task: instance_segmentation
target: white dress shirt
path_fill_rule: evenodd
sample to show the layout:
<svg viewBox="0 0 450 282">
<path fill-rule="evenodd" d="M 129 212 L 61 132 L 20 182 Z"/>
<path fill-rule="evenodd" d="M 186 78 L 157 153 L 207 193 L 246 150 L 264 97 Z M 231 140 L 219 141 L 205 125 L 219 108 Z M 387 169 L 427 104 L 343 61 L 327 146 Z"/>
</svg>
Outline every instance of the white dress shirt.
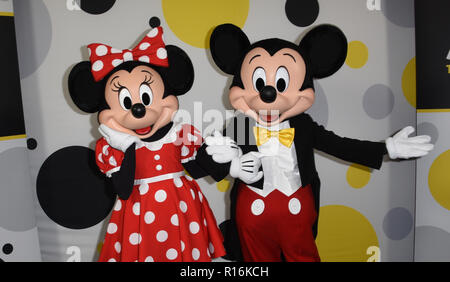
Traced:
<svg viewBox="0 0 450 282">
<path fill-rule="evenodd" d="M 265 197 L 275 190 L 278 190 L 287 196 L 291 195 L 301 187 L 301 181 L 298 167 L 295 146 L 293 142 L 290 148 L 289 148 L 280 143 L 277 137 L 271 137 L 268 142 L 265 143 L 258 147 L 258 151 L 265 155 L 261 159 L 264 176 L 263 190 L 247 185 L 251 190 L 263 197 Z M 290 128 L 289 121 L 285 121 L 275 126 L 268 127 L 256 124 L 257 127 L 261 127 L 273 131 L 278 131 L 283 129 Z"/>
</svg>

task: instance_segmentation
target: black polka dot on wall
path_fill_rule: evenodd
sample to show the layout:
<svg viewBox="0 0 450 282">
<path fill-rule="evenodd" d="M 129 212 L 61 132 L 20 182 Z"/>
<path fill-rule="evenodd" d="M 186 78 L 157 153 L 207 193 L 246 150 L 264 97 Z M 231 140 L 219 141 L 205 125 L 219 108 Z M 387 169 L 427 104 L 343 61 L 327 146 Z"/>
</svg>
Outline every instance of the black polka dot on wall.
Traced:
<svg viewBox="0 0 450 282">
<path fill-rule="evenodd" d="M 34 138 L 31 138 L 27 139 L 27 147 L 29 150 L 33 150 L 37 148 L 37 142 Z"/>
<path fill-rule="evenodd" d="M 8 243 L 4 245 L 3 244 L 2 250 L 4 254 L 8 255 L 12 253 L 13 251 L 13 245 L 9 243 Z"/>
<path fill-rule="evenodd" d="M 115 194 L 111 186 L 111 182 L 101 173 L 96 164 L 95 152 L 88 148 L 80 146 L 71 146 L 58 150 L 47 158 L 41 167 L 38 174 L 36 186 L 38 199 L 41 206 L 48 217 L 58 224 L 67 228 L 74 229 L 83 229 L 93 226 L 103 220 L 109 214 L 115 201 Z"/>
<path fill-rule="evenodd" d="M 289 21 L 293 24 L 300 27 L 305 27 L 310 25 L 314 23 L 318 16 L 319 12 L 319 4 L 317 0 L 287 0 L 285 5 L 285 9 L 286 15 Z"/>
<path fill-rule="evenodd" d="M 98 15 L 106 12 L 112 8 L 116 1 L 114 0 L 80 0 L 80 8 L 84 11 L 90 14 Z"/>
</svg>

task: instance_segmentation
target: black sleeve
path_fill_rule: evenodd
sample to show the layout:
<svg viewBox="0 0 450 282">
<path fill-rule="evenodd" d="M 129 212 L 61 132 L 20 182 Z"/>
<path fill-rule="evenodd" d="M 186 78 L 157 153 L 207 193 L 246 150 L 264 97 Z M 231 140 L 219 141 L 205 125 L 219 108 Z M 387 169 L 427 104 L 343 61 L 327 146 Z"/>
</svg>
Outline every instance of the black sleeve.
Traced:
<svg viewBox="0 0 450 282">
<path fill-rule="evenodd" d="M 314 137 L 314 148 L 346 161 L 363 165 L 379 170 L 382 164 L 383 157 L 387 152 L 385 143 L 381 142 L 375 142 L 353 139 L 339 136 L 319 125 L 311 119 L 312 125 L 312 133 Z"/>
<path fill-rule="evenodd" d="M 112 181 L 113 187 L 115 191 L 122 200 L 127 200 L 131 194 L 134 185 L 135 171 L 136 165 L 135 148 L 135 144 L 132 144 L 126 151 L 119 171 L 112 173 Z"/>
<path fill-rule="evenodd" d="M 225 178 L 229 173 L 230 166 L 231 162 L 227 163 L 221 164 L 214 161 L 211 156 L 207 154 L 206 149 L 206 144 L 203 144 L 199 149 L 196 156 L 195 161 L 197 166 L 201 168 L 206 175 L 210 175 L 216 182 L 218 182 Z"/>
<path fill-rule="evenodd" d="M 208 174 L 199 164 L 196 159 L 194 159 L 182 164 L 184 168 L 189 174 L 191 176 L 195 179 L 201 178 L 207 176 Z"/>
</svg>

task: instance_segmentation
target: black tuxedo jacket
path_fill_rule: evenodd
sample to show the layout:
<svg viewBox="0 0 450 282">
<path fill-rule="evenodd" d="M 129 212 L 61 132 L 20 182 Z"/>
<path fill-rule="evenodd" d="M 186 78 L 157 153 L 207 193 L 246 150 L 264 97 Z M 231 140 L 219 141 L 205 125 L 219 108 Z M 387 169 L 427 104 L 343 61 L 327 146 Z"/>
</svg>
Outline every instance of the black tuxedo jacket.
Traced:
<svg viewBox="0 0 450 282">
<path fill-rule="evenodd" d="M 294 146 L 296 150 L 298 166 L 303 187 L 311 183 L 317 214 L 319 214 L 320 200 L 320 181 L 318 173 L 316 170 L 314 156 L 314 148 L 348 162 L 360 164 L 371 168 L 378 169 L 381 167 L 383 156 L 387 153 L 385 143 L 366 141 L 341 137 L 328 130 L 314 122 L 308 114 L 304 113 L 289 119 L 290 127 L 295 128 Z M 240 187 L 242 187 L 240 179 L 235 179 L 233 187 L 230 194 L 231 200 L 231 218 L 220 225 L 225 239 L 224 243 L 228 254 L 225 258 L 233 260 L 242 260 L 242 256 L 240 246 L 235 220 L 236 200 Z M 258 151 L 252 129 L 254 121 L 248 117 L 235 117 L 230 124 L 224 131 L 225 134 L 233 138 L 241 148 L 244 154 L 253 151 Z M 228 176 L 230 164 L 219 164 L 214 162 L 211 157 L 205 152 L 206 145 L 203 145 L 197 153 L 195 164 L 196 168 L 194 177 L 200 177 L 207 174 L 213 177 L 217 182 Z M 262 189 L 264 178 L 257 182 L 250 185 Z M 315 238 L 317 235 L 317 225 L 318 219 L 313 226 L 313 232 Z M 198 172 L 200 167 L 204 172 Z"/>
</svg>

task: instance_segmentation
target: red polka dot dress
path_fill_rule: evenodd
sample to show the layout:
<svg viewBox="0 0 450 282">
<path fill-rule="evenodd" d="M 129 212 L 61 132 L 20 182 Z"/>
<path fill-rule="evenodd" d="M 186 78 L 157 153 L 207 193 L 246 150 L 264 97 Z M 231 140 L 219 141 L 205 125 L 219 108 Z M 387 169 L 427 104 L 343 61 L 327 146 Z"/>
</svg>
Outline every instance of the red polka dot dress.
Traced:
<svg viewBox="0 0 450 282">
<path fill-rule="evenodd" d="M 182 164 L 192 159 L 202 143 L 202 138 L 198 130 L 191 125 L 175 126 L 160 140 L 136 145 L 136 170 L 133 190 L 128 200 L 117 199 L 107 229 L 99 261 L 138 261 L 142 262 L 193 261 L 209 261 L 213 258 L 225 255 L 222 234 L 218 228 L 213 213 L 195 180 L 185 174 Z M 119 170 L 124 154 L 120 151 L 110 147 L 104 138 L 97 141 L 96 149 L 97 163 L 101 171 L 108 176 Z"/>
</svg>

